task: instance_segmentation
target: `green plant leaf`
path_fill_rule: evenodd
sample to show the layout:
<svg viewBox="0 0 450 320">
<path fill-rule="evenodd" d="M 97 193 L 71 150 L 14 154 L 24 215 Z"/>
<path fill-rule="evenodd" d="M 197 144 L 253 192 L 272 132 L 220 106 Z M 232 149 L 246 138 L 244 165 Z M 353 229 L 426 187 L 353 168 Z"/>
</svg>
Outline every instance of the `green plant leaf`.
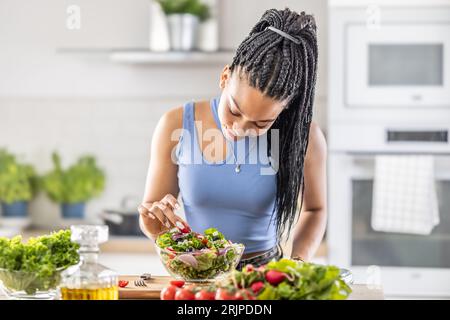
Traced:
<svg viewBox="0 0 450 320">
<path fill-rule="evenodd" d="M 196 16 L 202 21 L 209 19 L 211 14 L 209 6 L 199 0 L 156 0 L 157 4 L 158 2 L 166 15 L 175 14 L 191 14 Z"/>
<path fill-rule="evenodd" d="M 38 177 L 35 172 L 35 170 L 31 165 L 18 162 L 15 156 L 4 149 L 0 149 L 0 201 L 9 204 L 20 201 L 29 201 L 35 196 L 39 188 Z"/>
<path fill-rule="evenodd" d="M 58 153 L 54 152 L 52 158 L 54 167 L 52 171 L 48 172 L 42 179 L 42 187 L 50 199 L 57 203 L 64 203 L 71 204 L 85 202 L 95 197 L 99 196 L 104 189 L 105 183 L 105 173 L 97 165 L 94 157 L 88 155 L 80 157 L 76 163 L 64 170 L 61 165 L 61 159 Z"/>
</svg>

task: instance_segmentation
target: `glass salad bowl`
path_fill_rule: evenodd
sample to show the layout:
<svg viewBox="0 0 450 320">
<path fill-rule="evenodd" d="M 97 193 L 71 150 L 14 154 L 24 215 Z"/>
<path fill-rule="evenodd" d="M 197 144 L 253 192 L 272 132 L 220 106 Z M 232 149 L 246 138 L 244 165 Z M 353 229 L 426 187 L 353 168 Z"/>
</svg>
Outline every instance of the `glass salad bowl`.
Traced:
<svg viewBox="0 0 450 320">
<path fill-rule="evenodd" d="M 171 276 L 175 278 L 191 282 L 211 282 L 226 276 L 238 265 L 245 248 L 243 244 L 232 243 L 218 250 L 206 248 L 189 252 L 177 252 L 156 247 L 160 258 L 164 266 Z"/>
<path fill-rule="evenodd" d="M 224 235 L 214 228 L 209 228 L 202 234 L 188 230 L 182 230 L 175 228 L 160 234 L 156 240 L 156 249 L 164 266 L 171 276 L 175 278 L 191 282 L 212 282 L 225 276 L 235 269 L 241 258 L 245 248 L 243 244 L 237 243 L 233 243 L 229 240 L 225 239 Z"/>
<path fill-rule="evenodd" d="M 54 299 L 57 293 L 57 288 L 60 283 L 63 272 L 71 266 L 79 263 L 78 244 L 71 241 L 71 230 L 59 230 L 59 231 L 31 238 L 24 242 L 21 235 L 10 238 L 0 237 L 0 283 L 1 287 L 9 299 Z"/>
<path fill-rule="evenodd" d="M 0 281 L 1 287 L 9 299 L 29 299 L 50 300 L 55 298 L 57 294 L 57 288 L 61 280 L 61 275 L 67 268 L 60 268 L 46 275 L 39 274 L 36 272 L 14 271 L 0 268 Z"/>
</svg>

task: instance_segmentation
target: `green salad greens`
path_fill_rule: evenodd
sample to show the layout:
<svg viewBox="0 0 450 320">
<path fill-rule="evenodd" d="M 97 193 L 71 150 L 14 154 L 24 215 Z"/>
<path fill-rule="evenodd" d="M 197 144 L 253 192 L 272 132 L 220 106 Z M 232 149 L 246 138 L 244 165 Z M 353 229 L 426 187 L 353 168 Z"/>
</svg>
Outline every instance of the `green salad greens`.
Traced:
<svg viewBox="0 0 450 320">
<path fill-rule="evenodd" d="M 9 204 L 16 202 L 31 200 L 36 194 L 38 190 L 38 177 L 33 166 L 21 163 L 16 156 L 4 149 L 0 149 L 0 201 Z"/>
<path fill-rule="evenodd" d="M 191 281 L 212 279 L 220 275 L 233 270 L 239 261 L 244 249 L 243 244 L 235 244 L 225 238 L 223 234 L 214 228 L 209 228 L 202 234 L 185 229 L 181 230 L 177 228 L 173 228 L 167 232 L 159 235 L 156 241 L 163 262 L 166 268 L 173 276 L 182 278 Z"/>
<path fill-rule="evenodd" d="M 11 239 L 0 237 L 0 280 L 7 289 L 18 291 L 25 290 L 28 294 L 32 294 L 37 291 L 44 291 L 56 288 L 60 280 L 60 272 L 70 266 L 79 263 L 78 244 L 71 241 L 71 234 L 70 230 L 62 230 L 51 234 L 29 239 L 28 241 L 24 243 L 21 236 L 17 236 Z"/>
<path fill-rule="evenodd" d="M 277 261 L 273 260 L 266 265 L 261 267 L 255 268 L 251 265 L 244 267 L 242 271 L 235 271 L 220 285 L 243 289 L 248 288 L 260 300 L 339 300 L 346 299 L 352 290 L 341 277 L 339 268 L 332 265 L 323 265 L 311 263 L 295 261 L 283 258 Z"/>
</svg>

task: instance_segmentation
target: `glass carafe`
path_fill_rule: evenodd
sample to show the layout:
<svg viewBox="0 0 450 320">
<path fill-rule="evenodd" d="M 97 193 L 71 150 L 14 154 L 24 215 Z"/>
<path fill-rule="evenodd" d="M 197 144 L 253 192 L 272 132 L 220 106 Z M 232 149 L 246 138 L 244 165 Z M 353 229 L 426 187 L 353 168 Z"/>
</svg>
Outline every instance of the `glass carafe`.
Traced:
<svg viewBox="0 0 450 320">
<path fill-rule="evenodd" d="M 79 252 L 80 256 L 80 263 L 74 267 L 70 268 L 64 273 L 59 290 L 59 295 L 62 300 L 118 300 L 118 275 L 113 271 L 98 263 L 99 248 L 99 244 L 107 241 L 108 237 L 108 227 L 104 225 L 76 225 L 71 227 L 72 235 L 71 240 L 80 244 Z"/>
</svg>

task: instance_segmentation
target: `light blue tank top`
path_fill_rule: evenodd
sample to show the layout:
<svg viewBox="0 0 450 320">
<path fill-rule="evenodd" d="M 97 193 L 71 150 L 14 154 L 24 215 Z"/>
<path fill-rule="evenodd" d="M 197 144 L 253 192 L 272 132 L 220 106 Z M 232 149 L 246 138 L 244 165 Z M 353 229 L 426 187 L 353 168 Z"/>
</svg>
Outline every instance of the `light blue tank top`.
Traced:
<svg viewBox="0 0 450 320">
<path fill-rule="evenodd" d="M 245 245 L 245 253 L 269 250 L 277 244 L 275 223 L 276 215 L 271 219 L 272 211 L 275 205 L 276 187 L 276 177 L 275 172 L 268 161 L 267 152 L 267 145 L 260 142 L 268 139 L 259 139 L 246 137 L 235 142 L 230 141 L 229 147 L 234 146 L 234 155 L 228 151 L 224 161 L 212 163 L 205 159 L 201 152 L 198 135 L 194 121 L 194 102 L 189 102 L 184 105 L 183 114 L 183 131 L 177 146 L 175 154 L 178 165 L 178 181 L 187 221 L 194 231 L 201 232 L 210 227 L 215 227 L 224 234 L 226 238 Z M 213 115 L 219 129 L 221 125 L 217 110 L 220 97 L 211 99 L 210 104 Z M 240 165 L 241 172 L 235 173 L 235 155 Z M 261 169 L 265 170 L 271 174 L 261 174 Z"/>
</svg>

